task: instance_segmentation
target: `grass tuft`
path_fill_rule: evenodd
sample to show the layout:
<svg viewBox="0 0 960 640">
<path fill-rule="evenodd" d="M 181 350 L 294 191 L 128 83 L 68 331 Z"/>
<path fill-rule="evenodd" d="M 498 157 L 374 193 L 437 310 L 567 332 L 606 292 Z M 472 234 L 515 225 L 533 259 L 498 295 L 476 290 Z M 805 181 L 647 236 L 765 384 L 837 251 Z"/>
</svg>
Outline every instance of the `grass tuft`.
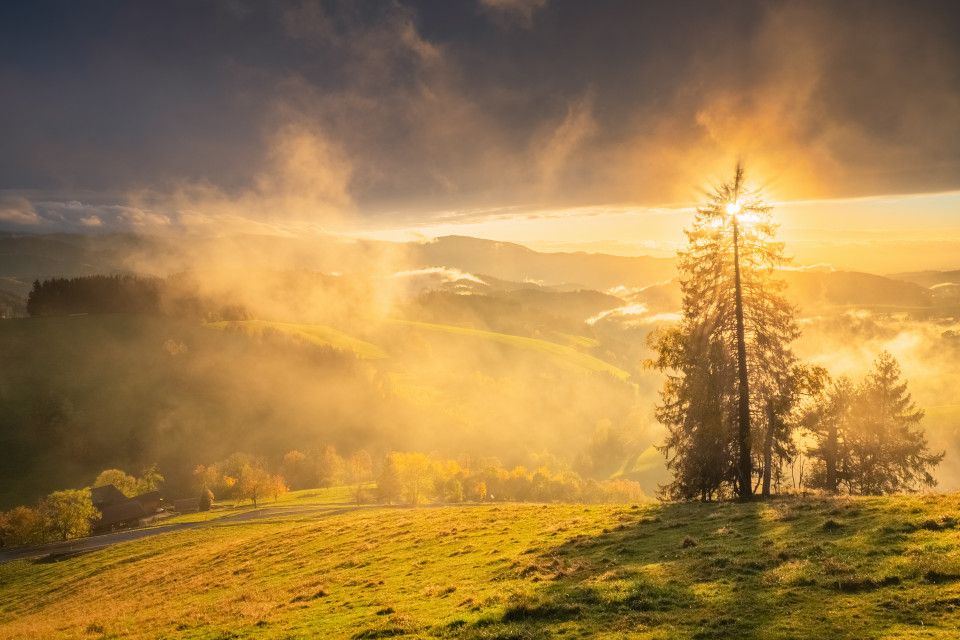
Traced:
<svg viewBox="0 0 960 640">
<path fill-rule="evenodd" d="M 833 519 L 827 519 L 822 526 L 823 530 L 827 532 L 835 532 L 840 530 L 845 526 L 840 522 Z"/>
</svg>

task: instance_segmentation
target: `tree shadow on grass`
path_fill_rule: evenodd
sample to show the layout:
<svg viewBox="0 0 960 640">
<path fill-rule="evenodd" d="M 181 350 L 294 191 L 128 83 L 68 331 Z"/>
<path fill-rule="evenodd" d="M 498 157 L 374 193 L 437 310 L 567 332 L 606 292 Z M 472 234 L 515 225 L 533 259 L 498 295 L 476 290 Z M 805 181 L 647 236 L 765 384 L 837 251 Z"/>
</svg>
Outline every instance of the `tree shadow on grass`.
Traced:
<svg viewBox="0 0 960 640">
<path fill-rule="evenodd" d="M 432 632 L 441 637 L 529 640 L 559 636 L 628 635 L 632 637 L 720 639 L 815 638 L 844 639 L 882 637 L 891 625 L 924 622 L 910 607 L 897 606 L 905 578 L 890 569 L 889 559 L 899 552 L 895 540 L 906 533 L 883 531 L 881 514 L 869 514 L 848 502 L 814 498 L 783 498 L 764 502 L 670 504 L 613 511 L 610 526 L 597 536 L 574 536 L 554 547 L 529 550 L 504 571 L 504 579 L 523 579 L 527 588 L 505 593 L 498 607 L 474 621 L 457 620 Z M 920 575 L 923 590 L 934 583 Z"/>
</svg>

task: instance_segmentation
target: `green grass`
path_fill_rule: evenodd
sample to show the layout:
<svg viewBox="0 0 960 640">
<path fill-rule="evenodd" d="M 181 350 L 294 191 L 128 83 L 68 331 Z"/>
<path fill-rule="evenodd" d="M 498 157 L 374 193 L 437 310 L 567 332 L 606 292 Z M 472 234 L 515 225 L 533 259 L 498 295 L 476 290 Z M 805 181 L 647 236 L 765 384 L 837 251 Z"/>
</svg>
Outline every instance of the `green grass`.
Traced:
<svg viewBox="0 0 960 640">
<path fill-rule="evenodd" d="M 362 358 L 373 359 L 382 359 L 389 356 L 377 345 L 357 339 L 331 327 L 315 324 L 297 324 L 258 320 L 248 321 L 225 321 L 210 323 L 203 326 L 221 330 L 231 328 L 237 328 L 253 332 L 261 332 L 265 329 L 271 329 L 292 335 L 302 339 L 307 342 L 322 346 L 329 346 L 342 351 L 351 352 Z"/>
<path fill-rule="evenodd" d="M 428 331 L 451 334 L 494 342 L 545 354 L 568 364 L 591 371 L 608 373 L 622 380 L 629 378 L 630 373 L 597 358 L 573 348 L 544 340 L 480 330 L 470 328 L 403 320 L 394 320 L 393 323 L 409 326 Z M 586 338 L 580 338 L 577 344 L 581 346 L 593 346 L 593 342 Z"/>
<path fill-rule="evenodd" d="M 955 638 L 960 618 L 960 495 L 856 499 L 786 498 L 769 502 L 637 506 L 493 505 L 410 509 L 388 508 L 340 509 L 245 523 L 228 523 L 156 536 L 52 563 L 23 561 L 0 565 L 0 638 L 411 638 L 530 639 L 560 637 L 627 638 Z M 300 493 L 288 496 L 288 505 L 320 500 Z"/>
<path fill-rule="evenodd" d="M 214 503 L 209 511 L 174 515 L 160 519 L 148 525 L 152 527 L 183 523 L 206 522 L 223 517 L 234 516 L 262 509 L 278 510 L 277 509 L 291 510 L 307 507 L 327 506 L 332 504 L 343 505 L 352 503 L 355 499 L 355 485 L 294 491 L 282 495 L 276 500 L 269 496 L 259 500 L 256 506 L 249 500 L 241 501 L 226 500 Z M 374 482 L 362 485 L 368 493 L 375 488 Z"/>
</svg>

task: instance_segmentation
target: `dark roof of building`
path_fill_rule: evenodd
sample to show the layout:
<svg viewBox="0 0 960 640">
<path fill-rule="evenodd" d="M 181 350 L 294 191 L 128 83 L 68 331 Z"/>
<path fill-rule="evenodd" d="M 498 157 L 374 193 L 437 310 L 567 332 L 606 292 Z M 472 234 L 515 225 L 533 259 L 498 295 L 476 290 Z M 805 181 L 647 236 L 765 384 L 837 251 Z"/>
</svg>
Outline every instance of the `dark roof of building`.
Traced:
<svg viewBox="0 0 960 640">
<path fill-rule="evenodd" d="M 98 487 L 91 489 L 91 496 L 93 504 L 98 507 L 108 505 L 118 504 L 129 500 L 118 488 L 111 484 Z"/>
<path fill-rule="evenodd" d="M 162 499 L 161 493 L 157 490 L 149 492 L 134 497 L 132 500 L 138 501 L 141 505 L 145 505 L 148 503 L 158 504 Z"/>
<path fill-rule="evenodd" d="M 101 519 L 94 524 L 99 527 L 105 527 L 123 523 L 131 522 L 147 515 L 142 505 L 134 499 L 118 504 L 101 506 Z"/>
<path fill-rule="evenodd" d="M 174 501 L 174 510 L 180 512 L 186 510 L 198 510 L 200 502 L 200 497 L 194 497 L 190 498 L 179 499 Z"/>
</svg>

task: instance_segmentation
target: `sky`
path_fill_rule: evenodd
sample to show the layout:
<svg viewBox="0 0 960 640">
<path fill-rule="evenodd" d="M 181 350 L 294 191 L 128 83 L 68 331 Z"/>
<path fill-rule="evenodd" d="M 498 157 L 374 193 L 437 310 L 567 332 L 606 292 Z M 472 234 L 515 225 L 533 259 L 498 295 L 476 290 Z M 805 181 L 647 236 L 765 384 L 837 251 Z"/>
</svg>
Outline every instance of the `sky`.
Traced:
<svg viewBox="0 0 960 640">
<path fill-rule="evenodd" d="M 537 249 L 668 255 L 679 246 L 696 205 L 743 160 L 750 181 L 775 205 L 782 237 L 799 262 L 887 272 L 960 266 L 960 122 L 960 5 L 954 1 L 815 0 L 646 2 L 630 0 L 368 0 L 264 2 L 250 0 L 38 1 L 0 4 L 0 230 L 17 232 L 332 233 L 398 240 L 458 234 L 521 242 Z"/>
</svg>

